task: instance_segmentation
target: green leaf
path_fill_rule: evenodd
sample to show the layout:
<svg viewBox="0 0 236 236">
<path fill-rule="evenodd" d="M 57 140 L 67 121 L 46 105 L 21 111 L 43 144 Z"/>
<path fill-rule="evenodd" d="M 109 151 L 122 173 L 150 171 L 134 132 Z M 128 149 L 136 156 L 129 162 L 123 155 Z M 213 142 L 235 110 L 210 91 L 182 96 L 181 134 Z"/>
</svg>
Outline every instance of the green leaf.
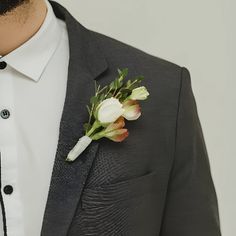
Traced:
<svg viewBox="0 0 236 236">
<path fill-rule="evenodd" d="M 137 80 L 138 83 L 142 82 L 142 81 L 144 78 L 144 76 L 139 76 L 134 79 Z"/>
<path fill-rule="evenodd" d="M 119 78 L 114 81 L 115 88 L 116 90 L 120 88 L 122 85 L 121 81 L 119 79 Z"/>
<path fill-rule="evenodd" d="M 126 82 L 126 86 L 128 87 L 132 82 L 133 81 L 129 80 Z"/>
<path fill-rule="evenodd" d="M 114 95 L 112 93 L 109 93 L 106 98 L 110 98 Z"/>
<path fill-rule="evenodd" d="M 122 76 L 118 78 L 118 79 L 120 86 L 119 86 L 120 88 L 123 84 L 124 77 Z"/>
<path fill-rule="evenodd" d="M 86 131 L 90 129 L 91 128 L 91 124 L 87 123 L 84 123 L 83 126 L 84 130 Z"/>
<path fill-rule="evenodd" d="M 96 104 L 98 100 L 98 97 L 96 96 L 94 96 L 90 98 L 90 103 L 92 104 Z"/>
<path fill-rule="evenodd" d="M 103 101 L 105 97 L 105 94 L 101 94 L 99 97 L 99 102 Z"/>
<path fill-rule="evenodd" d="M 115 89 L 115 83 L 116 82 L 112 81 L 109 86 L 111 90 L 114 89 Z"/>
<path fill-rule="evenodd" d="M 128 74 L 128 68 L 124 68 L 122 71 L 122 74 L 125 78 Z"/>
<path fill-rule="evenodd" d="M 131 90 L 132 90 L 138 87 L 138 85 L 139 84 L 135 83 L 133 84 L 128 88 Z"/>
<path fill-rule="evenodd" d="M 118 71 L 119 77 L 121 77 L 125 78 L 128 74 L 128 68 L 125 68 L 121 70 L 119 68 Z"/>
<path fill-rule="evenodd" d="M 120 93 L 124 94 L 122 93 L 128 93 L 132 92 L 132 90 L 128 88 L 121 88 L 120 91 Z"/>
</svg>

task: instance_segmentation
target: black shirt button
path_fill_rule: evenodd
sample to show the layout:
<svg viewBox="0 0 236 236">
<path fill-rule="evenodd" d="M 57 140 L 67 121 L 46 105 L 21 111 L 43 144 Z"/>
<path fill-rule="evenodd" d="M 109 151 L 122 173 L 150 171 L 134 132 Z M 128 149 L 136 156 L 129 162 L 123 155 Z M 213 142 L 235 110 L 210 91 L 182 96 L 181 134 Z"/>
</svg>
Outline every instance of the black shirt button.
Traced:
<svg viewBox="0 0 236 236">
<path fill-rule="evenodd" d="M 10 185 L 6 185 L 3 190 L 5 194 L 9 194 L 8 195 L 12 193 L 13 191 L 13 187 Z"/>
<path fill-rule="evenodd" d="M 0 69 L 2 70 L 6 68 L 7 67 L 7 63 L 5 61 L 1 61 L 0 64 Z"/>
<path fill-rule="evenodd" d="M 0 112 L 0 116 L 4 119 L 8 119 L 10 117 L 10 113 L 9 110 L 5 109 L 4 109 Z"/>
</svg>

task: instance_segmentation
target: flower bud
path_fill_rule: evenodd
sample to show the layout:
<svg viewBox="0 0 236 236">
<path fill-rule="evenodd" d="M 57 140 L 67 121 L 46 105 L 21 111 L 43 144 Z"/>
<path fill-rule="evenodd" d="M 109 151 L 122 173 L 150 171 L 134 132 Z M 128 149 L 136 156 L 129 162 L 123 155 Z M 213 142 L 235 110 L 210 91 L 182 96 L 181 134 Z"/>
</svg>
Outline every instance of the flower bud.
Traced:
<svg viewBox="0 0 236 236">
<path fill-rule="evenodd" d="M 133 88 L 131 95 L 130 94 L 129 99 L 136 100 L 143 100 L 147 99 L 147 98 L 149 94 L 149 93 L 146 88 L 147 87 L 142 86 L 134 89 Z"/>
</svg>

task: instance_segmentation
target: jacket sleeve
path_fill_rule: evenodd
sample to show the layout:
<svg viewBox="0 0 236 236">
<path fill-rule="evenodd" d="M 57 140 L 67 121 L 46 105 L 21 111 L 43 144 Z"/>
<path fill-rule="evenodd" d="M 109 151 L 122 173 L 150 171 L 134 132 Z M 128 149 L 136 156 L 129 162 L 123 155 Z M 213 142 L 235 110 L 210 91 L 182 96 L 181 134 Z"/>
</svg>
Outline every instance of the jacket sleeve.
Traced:
<svg viewBox="0 0 236 236">
<path fill-rule="evenodd" d="M 191 85 L 191 81 L 189 72 L 186 68 L 182 68 L 180 92 L 179 95 L 178 112 L 176 124 L 176 136 L 174 160 L 169 181 L 166 201 L 161 230 L 161 236 L 221 236 L 217 199 L 214 185 L 211 174 L 209 161 L 201 126 L 198 115 L 197 108 Z"/>
</svg>

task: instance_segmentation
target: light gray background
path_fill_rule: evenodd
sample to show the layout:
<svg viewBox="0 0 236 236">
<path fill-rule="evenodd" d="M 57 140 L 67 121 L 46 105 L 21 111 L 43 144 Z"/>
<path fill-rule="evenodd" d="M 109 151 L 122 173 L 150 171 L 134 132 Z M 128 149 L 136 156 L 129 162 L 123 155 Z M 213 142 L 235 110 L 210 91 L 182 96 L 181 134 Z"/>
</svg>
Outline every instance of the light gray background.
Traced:
<svg viewBox="0 0 236 236">
<path fill-rule="evenodd" d="M 236 197 L 236 148 L 236 124 L 236 98 L 235 94 L 236 86 L 236 65 L 235 61 L 236 51 L 236 0 L 230 0 L 159 0 L 129 0 L 121 1 L 101 0 L 97 1 L 57 0 L 62 4 L 85 26 L 96 31 L 100 32 L 137 47 L 149 53 L 187 67 L 190 71 L 192 76 L 192 84 L 197 103 L 199 115 L 202 125 L 211 165 L 212 172 L 218 196 L 223 236 L 234 236 L 236 232 L 236 209 L 235 205 Z"/>
</svg>

